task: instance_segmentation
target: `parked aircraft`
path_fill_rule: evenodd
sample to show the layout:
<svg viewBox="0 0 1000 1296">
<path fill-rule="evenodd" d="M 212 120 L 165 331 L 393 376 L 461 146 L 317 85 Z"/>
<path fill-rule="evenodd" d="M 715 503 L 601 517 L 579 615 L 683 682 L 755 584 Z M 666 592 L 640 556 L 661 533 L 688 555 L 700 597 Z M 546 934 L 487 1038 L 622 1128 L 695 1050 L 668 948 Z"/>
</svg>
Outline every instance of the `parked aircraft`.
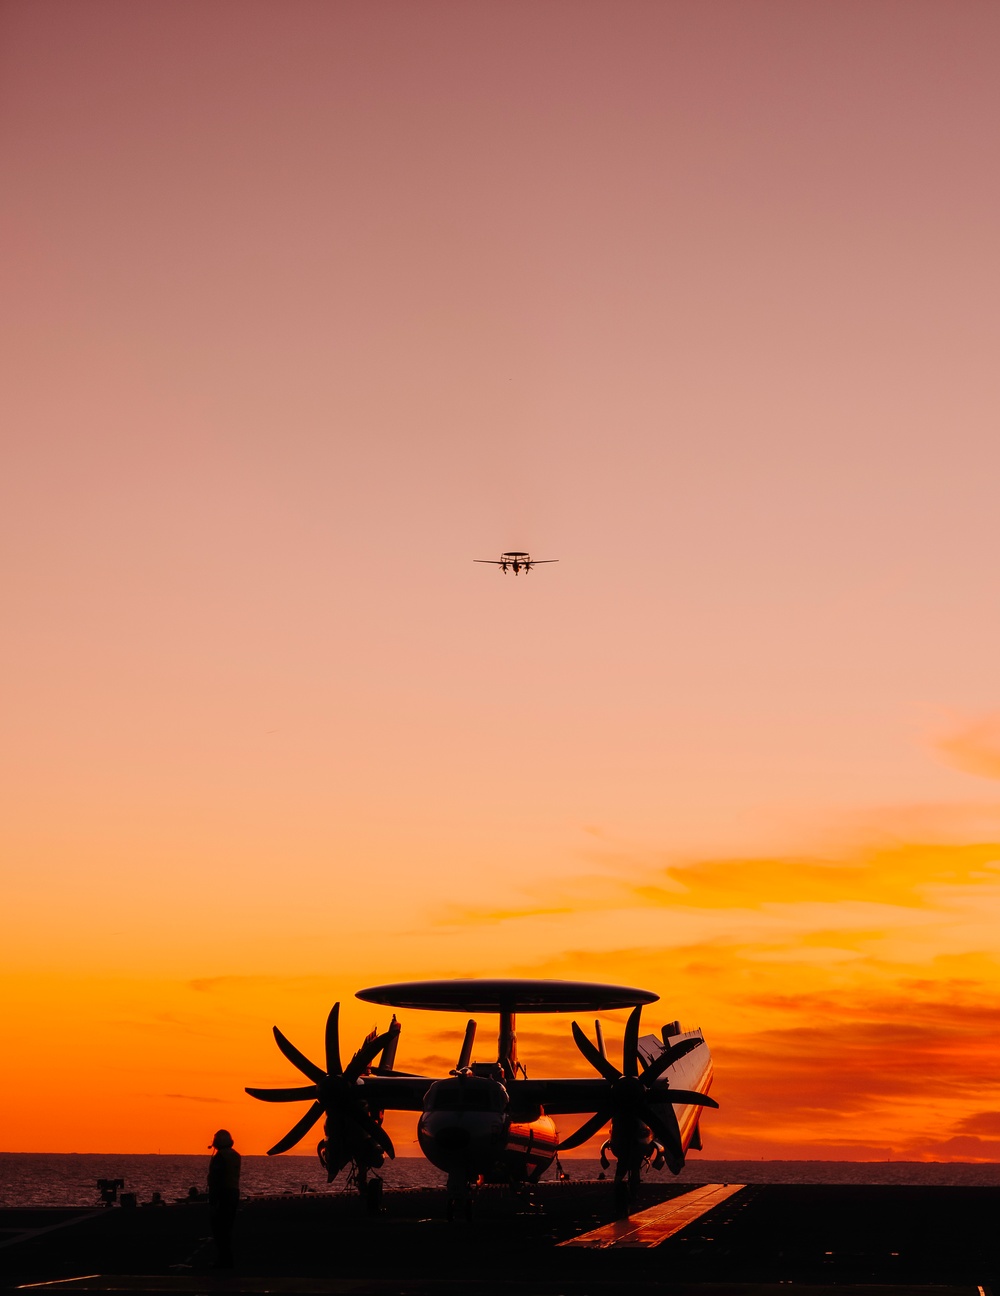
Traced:
<svg viewBox="0 0 1000 1296">
<path fill-rule="evenodd" d="M 708 1094 L 713 1074 L 710 1052 L 700 1031 L 681 1031 L 677 1021 L 663 1027 L 661 1035 L 639 1035 L 642 1006 L 657 1001 L 658 995 L 634 988 L 590 983 L 516 979 L 407 982 L 373 987 L 357 992 L 361 1000 L 400 1008 L 498 1013 L 499 1029 L 496 1061 L 472 1061 L 477 1022 L 469 1019 L 456 1065 L 447 1077 L 433 1078 L 393 1070 L 400 1026 L 395 1017 L 384 1035 L 370 1034 L 345 1068 L 340 1060 L 338 1003 L 326 1021 L 326 1070 L 309 1060 L 274 1026 L 278 1048 L 312 1083 L 306 1086 L 277 1089 L 247 1088 L 247 1094 L 267 1102 L 312 1101 L 306 1113 L 267 1155 L 288 1151 L 325 1115 L 325 1136 L 317 1149 L 330 1181 L 350 1165 L 350 1179 L 364 1192 L 370 1175 L 396 1154 L 382 1123 L 385 1110 L 419 1111 L 417 1135 L 424 1156 L 448 1175 L 449 1214 L 459 1205 L 471 1210 L 471 1188 L 484 1182 L 534 1183 L 562 1150 L 578 1146 L 610 1124 L 601 1155 L 615 1157 L 615 1203 L 618 1214 L 627 1215 L 645 1165 L 680 1172 L 688 1147 L 700 1148 L 699 1119 L 703 1108 L 719 1106 Z M 624 1034 L 621 1069 L 608 1059 L 600 1021 L 596 1022 L 596 1046 L 574 1021 L 571 1029 L 577 1047 L 598 1073 L 595 1079 L 530 1078 L 517 1053 L 516 1013 L 603 1011 L 631 1007 Z M 592 1116 L 561 1142 L 553 1117 L 592 1112 Z M 377 1177 L 367 1187 L 377 1195 L 382 1185 Z"/>
<path fill-rule="evenodd" d="M 522 551 L 507 551 L 502 554 L 499 560 L 472 560 L 478 563 L 485 563 L 499 566 L 505 575 L 508 568 L 512 568 L 516 576 L 522 570 L 529 572 L 534 565 L 557 562 L 560 560 L 539 560 L 531 558 L 529 553 Z"/>
</svg>

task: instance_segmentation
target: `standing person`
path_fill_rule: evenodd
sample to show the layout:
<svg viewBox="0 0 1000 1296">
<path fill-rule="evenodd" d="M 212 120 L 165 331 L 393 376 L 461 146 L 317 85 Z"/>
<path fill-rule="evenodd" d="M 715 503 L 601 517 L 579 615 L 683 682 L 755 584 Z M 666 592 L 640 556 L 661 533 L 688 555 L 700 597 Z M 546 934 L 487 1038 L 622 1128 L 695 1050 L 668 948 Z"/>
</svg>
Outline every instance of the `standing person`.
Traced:
<svg viewBox="0 0 1000 1296">
<path fill-rule="evenodd" d="M 216 1132 L 211 1145 L 215 1150 L 208 1167 L 208 1192 L 212 1233 L 218 1251 L 217 1262 L 218 1267 L 232 1268 L 234 1264 L 233 1249 L 233 1233 L 239 1201 L 239 1184 L 241 1164 L 240 1154 L 235 1150 L 233 1137 L 227 1130 L 221 1129 Z"/>
</svg>

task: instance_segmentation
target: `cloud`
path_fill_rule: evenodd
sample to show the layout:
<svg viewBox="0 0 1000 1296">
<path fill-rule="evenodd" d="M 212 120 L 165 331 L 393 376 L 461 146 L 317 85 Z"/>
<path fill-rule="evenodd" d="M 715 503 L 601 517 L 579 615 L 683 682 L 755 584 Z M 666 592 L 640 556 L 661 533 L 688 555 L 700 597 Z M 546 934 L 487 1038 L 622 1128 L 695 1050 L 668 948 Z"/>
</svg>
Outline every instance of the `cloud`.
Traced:
<svg viewBox="0 0 1000 1296">
<path fill-rule="evenodd" d="M 211 1024 L 207 1022 L 195 1022 L 190 1017 L 171 1012 L 157 1012 L 150 1015 L 148 1019 L 142 1019 L 135 1017 L 124 1019 L 108 1019 L 108 1025 L 130 1033 L 138 1032 L 161 1037 L 165 1034 L 180 1034 L 194 1037 L 198 1039 L 214 1038 L 215 1032 Z"/>
<path fill-rule="evenodd" d="M 989 1138 L 1000 1139 L 1000 1111 L 990 1110 L 971 1114 L 958 1122 L 955 1127 L 956 1132 L 962 1134 L 985 1136 Z"/>
<path fill-rule="evenodd" d="M 444 926 L 492 925 L 525 919 L 570 916 L 582 913 L 598 912 L 617 907 L 628 901 L 628 894 L 619 879 L 606 873 L 579 873 L 567 882 L 547 881 L 539 885 L 521 887 L 513 894 L 525 897 L 519 904 L 515 899 L 502 904 L 472 905 L 450 902 L 438 908 L 435 923 Z"/>
<path fill-rule="evenodd" d="M 1000 1140 L 983 1139 L 970 1136 L 956 1136 L 941 1140 L 921 1139 L 902 1145 L 900 1151 L 903 1158 L 916 1160 L 994 1162 L 1000 1159 Z"/>
<path fill-rule="evenodd" d="M 659 907 L 758 908 L 769 905 L 866 903 L 922 908 L 929 906 L 926 888 L 939 884 L 965 884 L 1000 877 L 1000 842 L 963 844 L 945 843 L 904 843 L 890 847 L 869 848 L 849 858 L 831 860 L 795 857 L 760 857 L 703 860 L 662 870 L 667 885 L 652 880 L 632 883 L 629 888 L 636 899 Z"/>
<path fill-rule="evenodd" d="M 445 926 L 465 926 L 471 923 L 478 925 L 498 924 L 507 921 L 535 917 L 546 917 L 570 915 L 581 912 L 585 908 L 598 908 L 595 904 L 582 901 L 574 904 L 562 904 L 540 903 L 536 905 L 488 906 L 468 907 L 456 904 L 449 904 L 439 911 L 436 922 Z"/>
<path fill-rule="evenodd" d="M 935 887 L 957 887 L 1000 882 L 1000 841 L 970 843 L 910 842 L 864 849 L 844 858 L 825 859 L 805 856 L 757 856 L 705 859 L 654 867 L 614 863 L 618 875 L 586 875 L 523 890 L 525 902 L 491 906 L 448 905 L 438 912 L 438 923 L 472 926 L 630 909 L 735 913 L 768 911 L 798 905 L 851 907 L 879 905 L 914 910 L 936 909 L 938 902 L 932 891 Z"/>
<path fill-rule="evenodd" d="M 289 990 L 311 989 L 317 986 L 329 986 L 331 978 L 322 976 L 233 975 L 195 978 L 187 982 L 188 987 L 198 993 L 212 993 L 225 990 L 239 990 L 270 988 L 274 987 Z"/>
<path fill-rule="evenodd" d="M 935 746 L 949 764 L 967 773 L 994 780 L 1000 780 L 1000 713 L 990 713 L 967 723 L 952 732 L 936 739 Z"/>
<path fill-rule="evenodd" d="M 227 1105 L 231 1105 L 230 1101 L 213 1097 L 175 1093 L 167 1093 L 162 1096 L 168 1099 L 190 1102 L 214 1104 Z"/>
</svg>

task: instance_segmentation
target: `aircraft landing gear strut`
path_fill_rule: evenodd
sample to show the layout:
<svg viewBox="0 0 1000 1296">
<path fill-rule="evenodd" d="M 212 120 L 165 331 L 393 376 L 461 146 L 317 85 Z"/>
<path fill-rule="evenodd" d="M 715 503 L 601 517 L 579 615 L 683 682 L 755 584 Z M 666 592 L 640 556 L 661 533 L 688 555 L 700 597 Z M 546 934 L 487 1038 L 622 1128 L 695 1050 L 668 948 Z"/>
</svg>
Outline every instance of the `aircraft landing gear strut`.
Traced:
<svg viewBox="0 0 1000 1296">
<path fill-rule="evenodd" d="M 446 1189 L 447 1195 L 447 1218 L 449 1222 L 454 1221 L 456 1217 L 463 1217 L 467 1220 L 473 1220 L 475 1209 L 475 1191 L 482 1183 L 481 1177 L 471 1184 L 463 1172 L 451 1171 L 448 1176 Z"/>
</svg>

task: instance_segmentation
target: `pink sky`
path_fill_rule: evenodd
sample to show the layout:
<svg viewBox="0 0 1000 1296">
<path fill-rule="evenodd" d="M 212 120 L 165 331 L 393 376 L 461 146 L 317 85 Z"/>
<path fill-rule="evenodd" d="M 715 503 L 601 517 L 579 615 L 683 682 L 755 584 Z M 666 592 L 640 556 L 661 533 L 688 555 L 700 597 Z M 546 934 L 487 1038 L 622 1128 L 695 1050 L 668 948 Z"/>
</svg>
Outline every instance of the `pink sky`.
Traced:
<svg viewBox="0 0 1000 1296">
<path fill-rule="evenodd" d="M 206 1098 L 257 1081 L 278 1006 L 318 1033 L 332 996 L 393 976 L 549 972 L 651 982 L 670 1016 L 697 1017 L 730 1067 L 730 1148 L 741 1139 L 742 1011 L 732 977 L 772 979 L 801 957 L 814 1001 L 795 1010 L 754 989 L 755 1029 L 810 1028 L 821 1067 L 829 1023 L 862 1011 L 894 1015 L 914 980 L 945 987 L 924 999 L 1000 1011 L 991 842 L 1000 840 L 997 532 L 1000 153 L 999 9 L 986 3 L 348 3 L 7 1 L 0 6 L 0 199 L 5 437 L 0 513 L 5 562 L 3 837 L 7 897 L 3 956 L 27 1053 L 61 1020 L 115 1058 L 114 1021 L 145 1021 L 140 1064 L 122 1080 L 135 1123 L 122 1135 L 95 1091 L 93 1133 L 46 1126 L 47 1090 L 31 1068 L 4 1077 L 6 1110 L 40 1112 L 0 1139 L 8 1147 L 142 1143 L 143 1121 L 170 1125 L 177 1150 L 203 1146 L 203 1111 L 167 1118 L 178 1029 L 226 1052 L 225 1074 L 188 1062 Z M 688 867 L 697 880 L 721 858 L 743 863 L 721 909 L 698 880 L 684 909 L 662 904 L 663 870 Z M 787 897 L 786 873 L 821 858 L 846 871 L 876 857 L 863 885 Z M 471 562 L 513 546 L 561 562 L 516 580 Z M 224 1012 L 190 983 L 218 976 L 244 988 Z M 1000 1108 L 984 1079 L 952 1125 Z M 900 850 L 908 880 L 889 887 L 882 849 Z M 865 1108 L 859 1139 L 882 1137 L 886 1112 Z M 724 952 L 699 981 L 693 948 Z M 917 1110 L 901 1121 L 901 1139 L 923 1131 Z M 812 1103 L 789 1140 L 819 1121 Z M 948 852 L 979 850 L 971 872 Z"/>
</svg>

